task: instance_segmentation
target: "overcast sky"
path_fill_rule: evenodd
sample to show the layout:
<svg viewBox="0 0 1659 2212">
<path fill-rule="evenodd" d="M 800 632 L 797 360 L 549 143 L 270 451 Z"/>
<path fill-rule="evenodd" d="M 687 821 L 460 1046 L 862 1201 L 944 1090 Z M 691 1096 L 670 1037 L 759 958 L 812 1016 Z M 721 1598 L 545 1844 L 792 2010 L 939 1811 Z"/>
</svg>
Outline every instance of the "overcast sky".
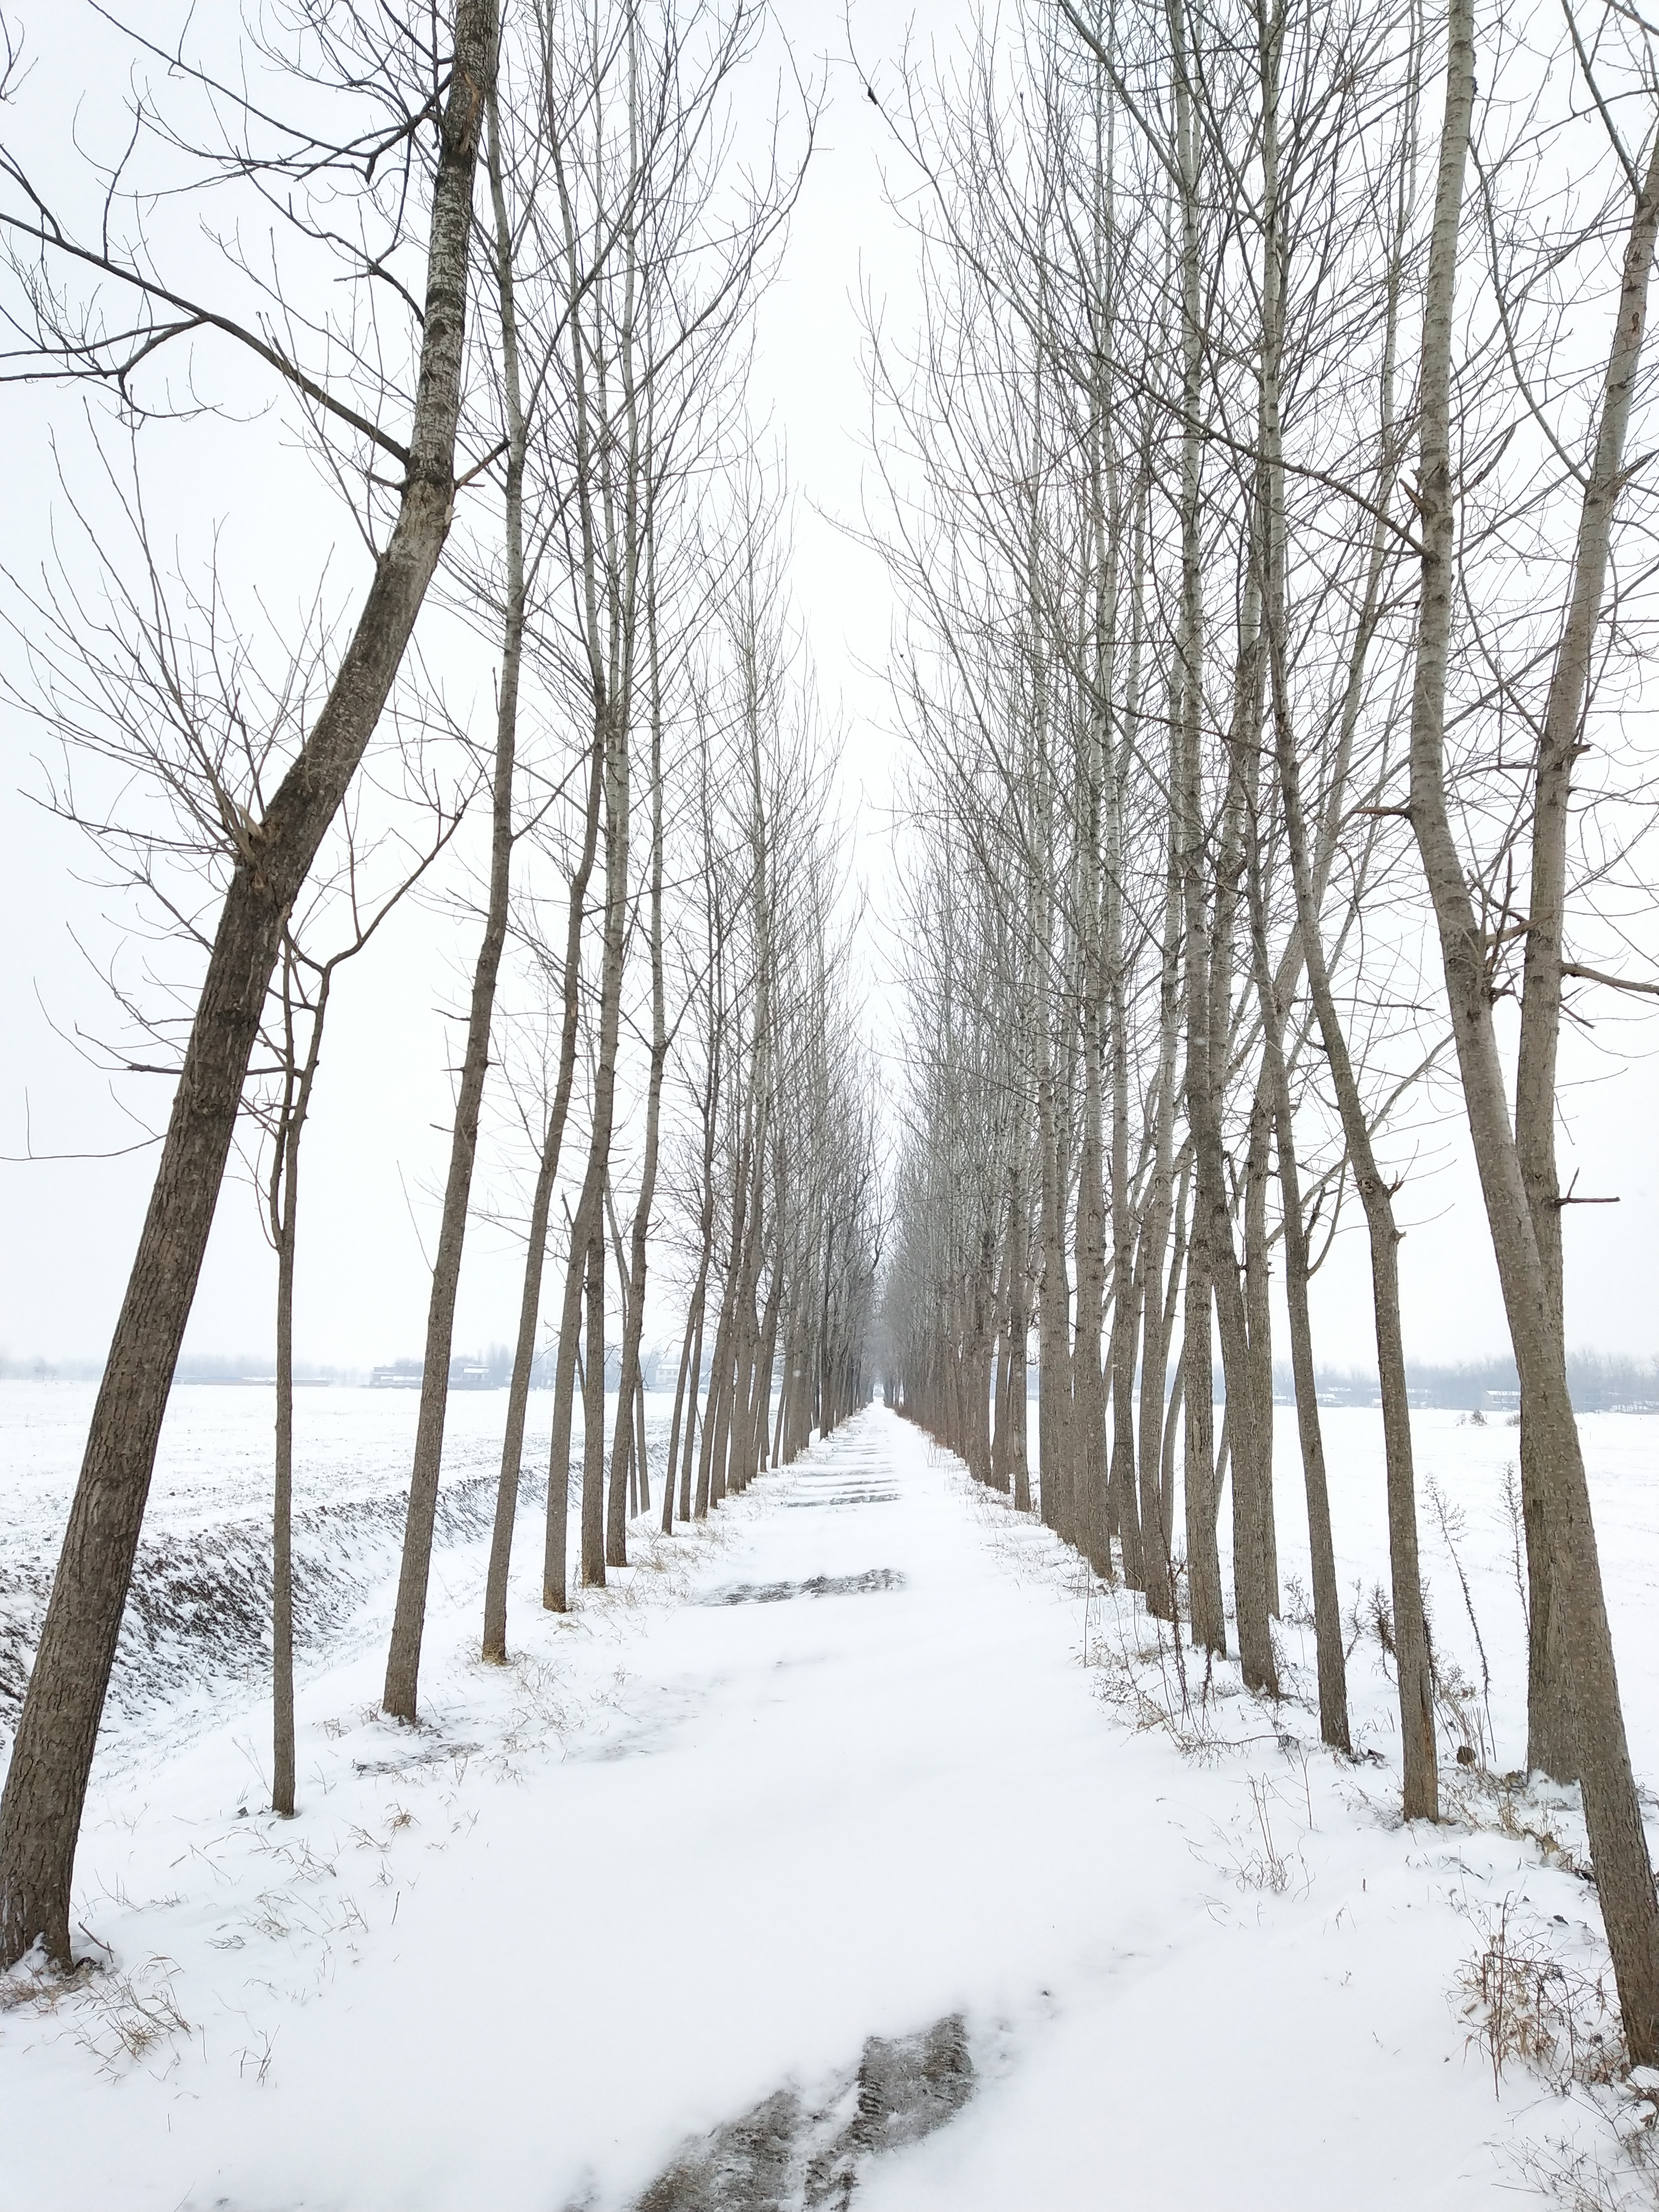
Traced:
<svg viewBox="0 0 1659 2212">
<path fill-rule="evenodd" d="M 911 246 L 883 196 L 885 127 L 849 62 L 842 5 L 784 0 L 779 15 L 804 63 L 827 69 L 831 99 L 780 279 L 761 312 L 754 405 L 787 457 L 798 495 L 793 588 L 828 701 L 844 713 L 847 804 L 858 809 L 857 861 L 878 919 L 870 964 L 884 957 L 878 919 L 891 889 L 890 771 L 897 744 L 878 672 L 888 649 L 892 604 L 880 562 L 847 533 L 862 514 L 867 416 L 859 301 L 867 289 L 896 331 L 915 315 Z M 42 790 L 40 733 L 6 708 L 0 811 L 3 1023 L 0 1184 L 6 1263 L 0 1296 L 0 1357 L 96 1359 L 108 1340 L 155 1154 L 15 1164 L 21 1153 L 106 1153 L 159 1123 L 157 1078 L 109 1079 L 73 1041 L 115 1026 L 96 964 L 121 951 L 122 907 L 96 888 L 86 844 L 24 795 Z M 425 1307 L 424 1266 L 447 1136 L 449 1042 L 443 1017 L 463 999 L 473 933 L 438 912 L 409 910 L 345 976 L 308 1152 L 298 1328 L 301 1358 L 355 1366 L 419 1350 Z M 1654 1254 L 1659 1247 L 1659 1031 L 1629 1021 L 1569 1042 L 1564 1178 L 1621 1202 L 1569 1213 L 1570 1340 L 1601 1349 L 1648 1354 L 1659 1344 Z M 218 517 L 240 557 L 267 560 L 289 589 L 319 574 L 338 526 L 330 500 L 288 448 L 252 379 L 244 416 L 145 434 L 176 502 L 167 520 L 198 554 Z M 1401 1257 L 1409 1352 L 1419 1360 L 1452 1360 L 1500 1349 L 1505 1335 L 1479 1200 L 1449 1088 L 1394 1147 L 1408 1236 Z M 54 186 L 70 187 L 74 118 L 89 143 L 107 143 L 125 73 L 115 39 L 77 0 L 50 0 L 21 11 L 36 69 L 9 118 L 9 134 Z M 26 576 L 67 527 L 51 441 L 71 483 L 84 486 L 90 453 L 75 393 L 7 393 L 6 565 Z M 247 1180 L 234 1179 L 222 1201 L 186 1350 L 258 1355 L 270 1343 L 272 1273 Z M 1357 1216 L 1318 1283 L 1315 1326 L 1322 1358 L 1370 1365 L 1364 1249 Z M 458 1346 L 511 1337 L 519 1259 L 510 1236 L 483 1223 L 474 1231 L 461 1297 Z M 894 8 L 854 2 L 853 40 L 880 94 L 892 86 L 905 21 Z M 967 10 L 939 3 L 915 12 L 919 46 L 954 39 Z M 488 672 L 456 659 L 451 706 L 488 710 Z M 871 1016 L 883 1051 L 897 1051 L 890 998 L 877 990 Z M 145 8 L 147 27 L 178 11 Z"/>
</svg>

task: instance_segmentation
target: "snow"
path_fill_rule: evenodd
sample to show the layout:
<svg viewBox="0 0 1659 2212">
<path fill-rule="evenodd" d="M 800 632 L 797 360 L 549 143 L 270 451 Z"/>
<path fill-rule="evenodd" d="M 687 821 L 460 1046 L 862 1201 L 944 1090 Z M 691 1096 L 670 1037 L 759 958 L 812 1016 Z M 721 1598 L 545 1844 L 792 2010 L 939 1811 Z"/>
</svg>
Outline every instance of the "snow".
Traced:
<svg viewBox="0 0 1659 2212">
<path fill-rule="evenodd" d="M 138 1676 L 100 1755 L 82 1844 L 76 1911 L 100 1970 L 0 2015 L 7 2212 L 340 2207 L 340 2212 L 610 2212 L 635 2202 L 690 2143 L 792 2088 L 821 2133 L 849 2110 L 861 2051 L 962 2016 L 975 2090 L 930 2133 L 864 2158 L 854 2201 L 868 2212 L 1052 2212 L 1146 2201 L 1172 2212 L 1378 2212 L 1511 2205 L 1557 2141 L 1627 2180 L 1619 2130 L 1651 2140 L 1637 2095 L 1510 2063 L 1497 2080 L 1460 1993 L 1493 1927 L 1559 1961 L 1588 2035 L 1604 1954 L 1573 1794 L 1501 1786 L 1523 1753 L 1522 1632 L 1501 1491 L 1515 1432 L 1419 1413 L 1419 1462 L 1465 1518 L 1458 1542 L 1492 1670 L 1490 1772 L 1450 1774 L 1441 1826 L 1399 1823 L 1390 1685 L 1374 1638 L 1355 1645 L 1350 1685 L 1362 1760 L 1332 1759 L 1304 1703 L 1312 1637 L 1288 1620 L 1281 1633 L 1295 1693 L 1274 1710 L 1242 1695 L 1233 1668 L 1187 1680 L 1135 1601 L 1095 1587 L 1073 1556 L 878 1406 L 690 1534 L 632 1535 L 634 1565 L 561 1620 L 538 1608 L 540 1512 L 527 1504 L 518 1534 L 507 1669 L 476 1660 L 486 1537 L 458 1512 L 435 1559 L 418 1731 L 375 1717 L 395 1553 L 343 1519 L 363 1594 L 311 1647 L 299 1691 L 301 1812 L 281 1822 L 263 1810 L 269 1732 L 254 1652 L 222 1651 L 205 1692 Z M 1649 1422 L 1607 1415 L 1583 1423 L 1639 1775 L 1654 1778 L 1659 1517 Z M 157 1540 L 216 1541 L 216 1515 L 252 1527 L 263 1509 L 269 1394 L 176 1393 L 151 1522 Z M 300 1401 L 310 1504 L 396 1508 L 414 1410 L 394 1395 L 316 1391 Z M 70 1386 L 5 1386 L 7 1526 L 0 1565 L 30 1566 L 72 1479 Z M 1387 1580 L 1376 1416 L 1343 1409 L 1326 1422 L 1343 1589 Z M 1451 1561 L 1426 1510 L 1424 1542 L 1440 1650 L 1479 1686 L 1479 1659 Z M 447 1486 L 489 1480 L 499 1397 L 453 1398 Z M 1291 1421 L 1279 1420 L 1280 1567 L 1305 1579 Z"/>
<path fill-rule="evenodd" d="M 269 1386 L 181 1385 L 172 1392 L 99 1753 L 101 1763 L 148 1759 L 159 1726 L 172 1738 L 216 1714 L 232 1686 L 269 1678 L 270 1517 L 274 1392 Z M 384 1623 L 373 1599 L 398 1566 L 418 1405 L 416 1391 L 348 1388 L 301 1389 L 295 1400 L 295 1524 L 296 1640 L 302 1659 L 384 1638 Z M 18 1708 L 93 1406 L 94 1385 L 0 1383 L 0 1450 L 6 1505 L 0 1533 L 0 1717 L 9 1726 Z M 496 1497 L 504 1399 L 493 1392 L 454 1392 L 448 1403 L 437 1539 L 440 1549 L 488 1532 Z M 538 1468 L 548 1451 L 550 1396 L 532 1395 L 523 1463 Z M 672 1400 L 647 1393 L 647 1443 L 665 1452 Z M 545 1498 L 544 1479 L 526 1481 L 526 1499 Z"/>
</svg>

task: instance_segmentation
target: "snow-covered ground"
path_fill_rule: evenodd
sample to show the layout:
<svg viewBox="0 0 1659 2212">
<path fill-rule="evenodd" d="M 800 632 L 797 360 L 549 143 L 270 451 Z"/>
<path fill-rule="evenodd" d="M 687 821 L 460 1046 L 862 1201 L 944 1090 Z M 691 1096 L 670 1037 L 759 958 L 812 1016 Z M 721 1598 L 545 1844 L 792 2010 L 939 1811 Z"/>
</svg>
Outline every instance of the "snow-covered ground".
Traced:
<svg viewBox="0 0 1659 2212">
<path fill-rule="evenodd" d="M 170 1740 L 221 1714 L 240 1685 L 263 1680 L 270 1656 L 270 1516 L 275 1395 L 269 1386 L 177 1385 L 170 1399 L 100 1752 L 103 1766 L 149 1758 L 160 1732 Z M 398 1565 L 418 1404 L 414 1390 L 317 1387 L 296 1392 L 294 1481 L 296 1636 L 301 1665 L 384 1635 L 382 1599 Z M 0 1382 L 0 1723 L 10 1729 L 21 1693 L 96 1393 L 94 1385 Z M 496 1392 L 454 1392 L 449 1398 L 437 1541 L 441 1557 L 489 1531 L 497 1489 L 505 1396 Z M 532 1394 L 522 1464 L 541 1468 L 548 1452 L 550 1394 Z M 672 1396 L 647 1394 L 648 1447 L 665 1454 Z M 544 1498 L 544 1479 L 532 1478 L 524 1490 L 532 1506 Z M 608 1401 L 607 1434 L 615 1418 L 615 1395 Z"/>
<path fill-rule="evenodd" d="M 1387 1572 L 1377 1417 L 1334 1411 L 1327 1422 L 1341 1576 L 1355 1612 L 1351 1693 L 1360 1760 L 1331 1759 L 1299 1694 L 1270 1709 L 1179 1662 L 1134 1601 L 1093 1587 L 1075 1559 L 878 1407 L 689 1535 L 634 1538 L 635 1565 L 558 1620 L 538 1607 L 540 1512 L 526 1504 L 515 1564 L 510 1668 L 476 1661 L 486 1528 L 465 1501 L 492 1487 L 500 1398 L 455 1396 L 418 1732 L 374 1717 L 414 1403 L 385 1394 L 309 1391 L 300 1403 L 316 1573 L 339 1567 L 301 1674 L 298 1817 L 264 1811 L 269 1751 L 250 1592 L 268 1475 L 269 1396 L 209 1388 L 175 1395 L 147 1540 L 214 1588 L 228 1577 L 246 1620 L 191 1680 L 189 1608 L 156 1601 L 149 1645 L 124 1656 L 128 1692 L 101 1749 L 82 1839 L 76 1912 L 101 1970 L 3 2016 L 0 2181 L 8 2212 L 128 2208 L 525 2212 L 854 2203 L 873 2212 L 1057 2212 L 1121 2201 L 1177 2212 L 1330 2212 L 1503 2206 L 1576 2156 L 1627 2195 L 1646 2185 L 1618 2149 L 1644 2108 L 1608 2086 L 1600 1929 L 1571 1795 L 1504 1784 L 1523 1753 L 1522 1621 L 1502 1492 L 1514 1431 L 1419 1414 L 1419 1480 L 1437 1479 L 1480 1633 L 1427 1498 L 1424 1540 L 1443 1670 L 1458 1669 L 1480 1765 L 1448 1767 L 1446 1822 L 1399 1824 L 1391 1686 L 1365 1601 Z M 1658 1424 L 1610 1415 L 1583 1423 L 1638 1773 L 1659 1775 Z M 70 1386 L 4 1385 L 4 1569 L 25 1597 L 60 1525 L 88 1401 Z M 1555 2057 L 1493 2075 L 1470 1994 L 1479 1959 L 1543 2002 Z M 1290 1680 L 1305 1689 L 1312 1654 L 1291 1584 L 1306 1581 L 1292 1421 L 1280 1417 L 1279 1510 Z"/>
</svg>

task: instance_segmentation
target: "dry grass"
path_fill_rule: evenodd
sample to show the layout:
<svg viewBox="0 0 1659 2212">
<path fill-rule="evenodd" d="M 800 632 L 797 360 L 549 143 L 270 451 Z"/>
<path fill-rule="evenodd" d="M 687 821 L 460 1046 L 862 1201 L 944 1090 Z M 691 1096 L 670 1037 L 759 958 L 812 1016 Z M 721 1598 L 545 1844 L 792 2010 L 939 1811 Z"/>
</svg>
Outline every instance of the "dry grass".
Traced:
<svg viewBox="0 0 1659 2212">
<path fill-rule="evenodd" d="M 92 1962 L 83 1960 L 67 1972 L 52 1965 L 37 1945 L 0 1976 L 0 2014 L 28 2008 L 45 2012 L 54 2011 L 65 1996 L 83 1988 L 96 1969 Z"/>
<path fill-rule="evenodd" d="M 1249 1782 L 1256 1833 L 1235 1856 L 1234 1877 L 1238 1887 L 1281 1894 L 1288 1891 L 1299 1873 L 1304 1891 L 1310 1880 L 1302 1852 L 1283 1844 L 1273 1830 L 1273 1814 L 1279 1802 L 1278 1793 L 1266 1778 L 1251 1776 Z"/>
<path fill-rule="evenodd" d="M 1544 1864 L 1588 1882 L 1593 1880 L 1590 1869 L 1571 1848 L 1562 1844 L 1549 1827 L 1527 1820 L 1521 1794 L 1525 1789 L 1525 1778 L 1504 1778 L 1497 1787 L 1497 1825 L 1503 1832 L 1517 1839 L 1531 1840 L 1536 1846 Z"/>
<path fill-rule="evenodd" d="M 1654 2105 L 1648 2096 L 1627 2100 L 1613 2122 L 1620 2137 L 1620 2148 L 1612 2159 L 1562 2136 L 1510 2149 L 1505 2158 L 1524 2185 L 1571 2212 L 1654 2212 L 1659 2206 L 1659 2140 L 1654 2130 Z"/>
<path fill-rule="evenodd" d="M 1520 2063 L 1540 2074 L 1557 2087 L 1603 2086 L 1627 2076 L 1628 2066 L 1618 2006 L 1605 1973 L 1590 1974 L 1564 1961 L 1540 1928 L 1516 1925 L 1512 1900 L 1507 1899 L 1488 1916 L 1479 1948 L 1460 1969 L 1453 1989 L 1460 2015 L 1468 2025 L 1469 2045 L 1481 2051 L 1492 2066 L 1495 2094 L 1505 2068 Z"/>
<path fill-rule="evenodd" d="M 143 2063 L 167 2051 L 169 2065 L 176 2060 L 173 2041 L 194 2032 L 175 1998 L 172 1978 L 179 1971 L 175 1960 L 155 1954 L 127 1973 L 111 1967 L 88 1974 L 76 1993 L 75 2041 L 96 2062 L 98 2070 L 113 2080 L 128 2066 Z"/>
<path fill-rule="evenodd" d="M 1485 1768 L 1462 1764 L 1443 1769 L 1443 1818 L 1461 1820 L 1474 1830 L 1496 1831 L 1512 1840 L 1533 1844 L 1543 1866 L 1571 1875 L 1593 1889 L 1593 1875 L 1586 1856 L 1555 1832 L 1565 1811 L 1569 1820 L 1582 1826 L 1582 1814 L 1572 1806 L 1545 1800 L 1526 1774 L 1517 1771 L 1498 1775 Z"/>
<path fill-rule="evenodd" d="M 1491 2064 L 1495 2094 L 1507 2069 L 1520 2068 L 1543 2080 L 1564 2101 L 1582 2110 L 1591 2128 L 1589 2144 L 1567 2133 L 1504 2145 L 1500 2155 L 1524 2187 L 1572 2212 L 1659 2212 L 1659 2069 L 1630 2068 L 1609 1968 L 1590 1972 L 1561 1956 L 1547 1924 L 1520 1917 L 1511 1898 L 1487 1915 L 1477 1948 L 1458 1972 L 1452 1995 L 1474 2046 Z"/>
</svg>

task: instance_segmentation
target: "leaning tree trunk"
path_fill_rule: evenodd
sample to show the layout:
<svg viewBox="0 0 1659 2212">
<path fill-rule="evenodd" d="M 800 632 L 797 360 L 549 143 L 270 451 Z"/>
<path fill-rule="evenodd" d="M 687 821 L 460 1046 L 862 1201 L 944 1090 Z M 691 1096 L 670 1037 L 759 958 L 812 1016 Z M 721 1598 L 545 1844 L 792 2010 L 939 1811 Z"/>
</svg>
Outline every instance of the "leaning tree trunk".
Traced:
<svg viewBox="0 0 1659 2212">
<path fill-rule="evenodd" d="M 1310 1275 L 1306 1223 L 1304 1218 L 1288 1084 L 1280 1082 L 1275 1103 L 1276 1143 L 1285 1243 L 1285 1290 L 1298 1433 L 1309 1529 L 1321 1730 L 1323 1741 L 1344 1752 L 1351 1749 L 1343 1641 L 1327 1475 L 1318 1409 L 1309 1297 Z"/>
<path fill-rule="evenodd" d="M 261 821 L 246 830 L 213 941 L 152 1194 L 98 1395 L 0 1810 L 0 1964 L 11 1964 L 39 1939 L 53 1960 L 70 1960 L 69 1900 L 79 1821 L 172 1379 L 222 1182 L 246 1075 L 286 919 L 378 722 L 447 538 L 454 499 L 453 453 L 461 388 L 472 192 L 483 107 L 495 73 L 497 27 L 496 0 L 458 0 L 453 72 L 441 119 L 410 459 L 398 514 L 326 702 Z"/>
<path fill-rule="evenodd" d="M 593 744 L 583 845 L 571 880 L 562 984 L 563 1000 L 560 1054 L 554 1095 L 545 1129 L 530 1215 L 524 1277 L 486 1582 L 482 1657 L 488 1662 L 505 1664 L 508 1580 L 550 1212 L 574 1084 L 580 1030 L 581 944 L 587 890 L 596 855 L 603 793 L 604 747 L 597 734 Z M 563 1589 L 562 1552 L 557 1585 Z"/>
<path fill-rule="evenodd" d="M 1455 561 L 1455 504 L 1451 467 L 1449 383 L 1457 242 L 1474 94 L 1472 0 L 1450 0 L 1447 93 L 1425 308 L 1419 413 L 1422 579 L 1411 721 L 1411 818 L 1434 908 L 1468 1119 L 1522 1389 L 1531 1411 L 1559 1577 L 1555 1600 L 1573 1707 L 1585 1818 L 1631 2058 L 1647 2066 L 1659 2062 L 1659 1917 L 1623 1717 L 1580 1442 L 1566 1382 L 1564 1346 L 1508 1109 L 1486 965 L 1486 941 L 1472 904 L 1449 813 L 1443 757 L 1445 693 Z"/>
<path fill-rule="evenodd" d="M 501 172 L 496 109 L 493 95 L 489 106 L 489 168 L 496 239 L 507 439 L 505 499 L 505 607 L 492 788 L 492 830 L 485 926 L 476 963 L 430 1292 L 414 1456 L 383 1697 L 386 1714 L 412 1723 L 416 1718 L 419 1670 L 446 1421 L 454 1322 L 499 973 L 508 923 L 517 724 L 526 611 L 523 497 L 526 443 L 512 281 L 512 246 Z"/>
<path fill-rule="evenodd" d="M 1379 1167 L 1330 979 L 1309 864 L 1309 851 L 1288 701 L 1285 641 L 1275 594 L 1270 594 L 1269 628 L 1278 775 L 1302 952 L 1357 1189 L 1365 1214 L 1371 1261 L 1374 1314 L 1383 1420 L 1390 1555 L 1402 1752 L 1403 1806 L 1407 1819 L 1438 1817 L 1438 1796 L 1431 1662 L 1420 1583 L 1413 1460 L 1399 1291 L 1397 1231 L 1389 1187 Z"/>
<path fill-rule="evenodd" d="M 1554 1329 L 1565 1338 L 1561 1198 L 1555 1158 L 1556 1073 L 1561 1012 L 1571 777 L 1581 744 L 1594 647 L 1604 601 L 1613 516 L 1623 480 L 1623 458 L 1642 350 L 1659 215 L 1659 140 L 1656 137 L 1632 213 L 1593 462 L 1583 494 L 1569 608 L 1547 696 L 1535 781 L 1524 973 L 1516 1085 L 1516 1141 Z M 1568 1780 L 1578 1773 L 1549 1528 L 1548 1462 L 1523 1381 L 1521 1404 L 1520 1462 L 1529 1583 L 1528 1766 Z"/>
</svg>

